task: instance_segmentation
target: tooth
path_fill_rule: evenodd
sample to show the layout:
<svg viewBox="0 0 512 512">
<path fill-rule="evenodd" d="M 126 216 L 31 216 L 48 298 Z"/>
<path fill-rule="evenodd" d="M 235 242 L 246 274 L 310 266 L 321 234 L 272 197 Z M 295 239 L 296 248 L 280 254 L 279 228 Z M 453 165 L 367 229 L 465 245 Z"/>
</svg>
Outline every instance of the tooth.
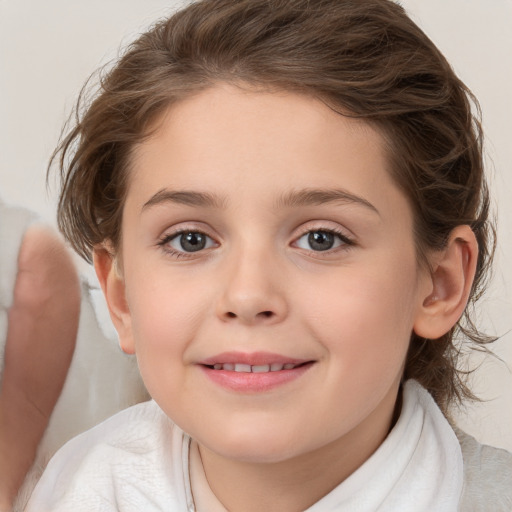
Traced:
<svg viewBox="0 0 512 512">
<path fill-rule="evenodd" d="M 269 372 L 270 370 L 270 365 L 256 365 L 252 366 L 252 372 L 256 373 L 260 373 Z"/>
<path fill-rule="evenodd" d="M 243 372 L 250 373 L 251 371 L 251 365 L 247 364 L 235 364 L 234 367 L 234 371 L 237 372 Z"/>
<path fill-rule="evenodd" d="M 253 365 L 238 363 L 215 363 L 212 369 L 217 370 L 232 371 L 244 373 L 262 373 L 279 371 L 283 370 L 289 370 L 295 368 L 297 365 L 293 363 L 288 363 L 284 364 L 280 363 L 275 363 L 263 365 Z"/>
</svg>

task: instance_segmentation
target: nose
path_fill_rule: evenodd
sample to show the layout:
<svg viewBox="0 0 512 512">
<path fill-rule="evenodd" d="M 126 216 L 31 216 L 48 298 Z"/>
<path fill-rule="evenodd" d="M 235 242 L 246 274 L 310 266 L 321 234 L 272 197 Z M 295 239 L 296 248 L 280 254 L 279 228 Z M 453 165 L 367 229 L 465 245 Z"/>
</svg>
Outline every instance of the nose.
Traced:
<svg viewBox="0 0 512 512">
<path fill-rule="evenodd" d="M 275 263 L 271 261 L 269 254 L 262 251 L 260 254 L 242 254 L 226 263 L 227 269 L 223 283 L 222 293 L 217 305 L 217 315 L 223 322 L 236 322 L 247 325 L 270 324 L 281 322 L 286 316 L 288 312 L 288 305 L 282 283 L 283 277 L 282 273 Z"/>
</svg>

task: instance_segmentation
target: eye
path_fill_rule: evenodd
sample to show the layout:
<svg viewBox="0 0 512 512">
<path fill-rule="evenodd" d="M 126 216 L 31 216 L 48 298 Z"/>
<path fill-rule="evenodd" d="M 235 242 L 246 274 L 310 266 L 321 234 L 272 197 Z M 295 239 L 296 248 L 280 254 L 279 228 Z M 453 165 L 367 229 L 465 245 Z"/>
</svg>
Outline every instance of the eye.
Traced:
<svg viewBox="0 0 512 512">
<path fill-rule="evenodd" d="M 302 249 L 319 252 L 321 251 L 325 251 L 339 247 L 343 245 L 352 245 L 351 241 L 343 235 L 329 230 L 312 230 L 301 236 L 295 243 L 296 246 Z"/>
<path fill-rule="evenodd" d="M 203 233 L 198 231 L 182 231 L 164 239 L 162 244 L 178 252 L 191 253 L 200 251 L 215 246 L 215 242 L 210 237 Z"/>
</svg>

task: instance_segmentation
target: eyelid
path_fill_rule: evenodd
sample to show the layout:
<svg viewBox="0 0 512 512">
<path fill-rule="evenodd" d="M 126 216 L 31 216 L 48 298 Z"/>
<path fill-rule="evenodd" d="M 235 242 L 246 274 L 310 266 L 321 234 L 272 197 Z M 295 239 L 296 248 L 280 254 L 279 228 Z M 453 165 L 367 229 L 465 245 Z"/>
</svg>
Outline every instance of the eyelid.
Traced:
<svg viewBox="0 0 512 512">
<path fill-rule="evenodd" d="M 356 238 L 352 231 L 338 222 L 321 219 L 315 220 L 316 219 L 302 223 L 299 227 L 294 230 L 293 238 L 296 239 L 305 234 L 312 231 L 325 231 L 334 233 L 354 242 Z"/>
<path fill-rule="evenodd" d="M 347 229 L 340 226 L 339 224 L 327 221 L 311 221 L 304 224 L 296 231 L 291 244 L 300 249 L 319 255 L 323 254 L 327 255 L 337 251 L 346 249 L 356 245 L 355 236 Z M 296 246 L 297 242 L 302 238 L 312 232 L 324 232 L 331 233 L 339 238 L 342 243 L 336 247 L 322 251 L 318 251 L 310 250 Z"/>
<path fill-rule="evenodd" d="M 197 224 L 184 222 L 164 231 L 162 235 L 158 239 L 156 245 L 166 252 L 167 254 L 181 258 L 190 258 L 197 257 L 202 254 L 219 245 L 219 243 L 216 236 L 212 235 L 211 230 L 204 228 L 202 222 L 200 227 Z M 211 240 L 214 244 L 194 252 L 189 252 L 177 249 L 169 245 L 169 242 L 186 233 L 198 233 L 206 237 Z"/>
<path fill-rule="evenodd" d="M 215 240 L 219 238 L 218 234 L 207 224 L 205 222 L 197 221 L 182 221 L 161 230 L 162 234 L 158 236 L 159 241 L 171 238 L 185 232 L 195 232 L 203 234 Z"/>
</svg>

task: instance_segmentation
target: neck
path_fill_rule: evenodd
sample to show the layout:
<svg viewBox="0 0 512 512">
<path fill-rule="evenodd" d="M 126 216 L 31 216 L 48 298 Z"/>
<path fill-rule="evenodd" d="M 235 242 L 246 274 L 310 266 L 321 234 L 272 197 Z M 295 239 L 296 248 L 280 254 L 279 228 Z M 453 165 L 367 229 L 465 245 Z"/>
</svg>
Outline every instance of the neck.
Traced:
<svg viewBox="0 0 512 512">
<path fill-rule="evenodd" d="M 259 512 L 263 509 L 267 512 L 291 512 L 304 511 L 330 492 L 361 466 L 383 442 L 392 426 L 394 413 L 394 408 L 393 404 L 385 410 L 379 409 L 366 418 L 365 422 L 336 440 L 315 450 L 282 461 L 269 463 L 258 463 L 235 460 L 223 457 L 203 446 L 199 447 L 206 477 L 212 491 L 227 510 L 231 512 Z"/>
</svg>

